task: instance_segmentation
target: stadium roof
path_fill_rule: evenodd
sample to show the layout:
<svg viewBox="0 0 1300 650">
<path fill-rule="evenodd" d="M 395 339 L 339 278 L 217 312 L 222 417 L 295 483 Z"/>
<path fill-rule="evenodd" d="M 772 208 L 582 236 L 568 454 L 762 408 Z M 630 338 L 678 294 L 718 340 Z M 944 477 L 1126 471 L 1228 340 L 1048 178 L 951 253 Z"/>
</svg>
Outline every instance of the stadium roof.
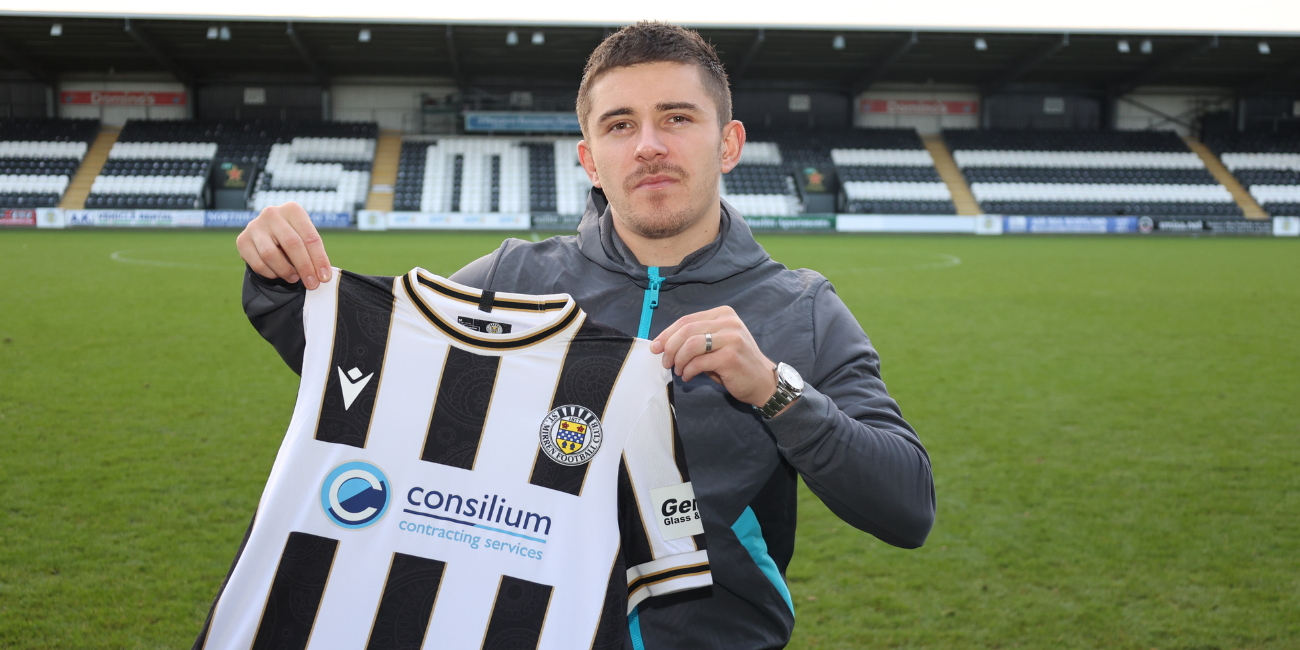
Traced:
<svg viewBox="0 0 1300 650">
<path fill-rule="evenodd" d="M 926 2 L 869 2 L 846 0 L 825 3 L 704 1 L 656 5 L 584 2 L 575 0 L 494 0 L 490 2 L 430 2 L 422 0 L 368 0 L 364 2 L 306 2 L 302 0 L 235 0 L 187 5 L 170 0 L 113 0 L 111 13 L 105 11 L 103 0 L 5 0 L 5 13 L 41 15 L 250 19 L 339 20 L 358 21 L 591 26 L 620 25 L 649 18 L 697 27 L 768 28 L 1024 31 L 1059 30 L 1082 32 L 1246 34 L 1255 35 L 1300 35 L 1300 15 L 1293 0 L 1185 0 L 1175 5 L 1163 0 L 1092 0 L 1085 3 L 1032 0 L 1003 0 L 996 2 L 971 2 L 967 0 L 930 0 Z"/>
<path fill-rule="evenodd" d="M 549 26 L 538 23 L 478 24 L 325 21 L 102 18 L 0 15 L 0 77 L 50 80 L 60 73 L 170 73 L 184 81 L 197 83 L 266 80 L 322 82 L 339 77 L 445 76 L 456 79 L 459 86 L 576 87 L 585 59 L 610 28 L 583 26 Z M 768 87 L 855 92 L 886 81 L 977 85 L 987 94 L 1010 89 L 1071 89 L 1122 94 L 1142 85 L 1226 87 L 1247 91 L 1300 89 L 1300 37 L 1180 34 L 1128 35 L 1042 31 L 973 33 L 956 31 L 841 30 L 701 27 L 700 32 L 717 46 L 737 88 Z M 517 31 L 517 45 L 507 45 L 507 33 Z M 543 33 L 541 45 L 532 43 L 534 29 Z M 359 39 L 361 28 L 368 30 L 369 41 Z M 50 33 L 57 21 L 61 35 Z M 976 49 L 977 38 L 987 47 Z"/>
</svg>

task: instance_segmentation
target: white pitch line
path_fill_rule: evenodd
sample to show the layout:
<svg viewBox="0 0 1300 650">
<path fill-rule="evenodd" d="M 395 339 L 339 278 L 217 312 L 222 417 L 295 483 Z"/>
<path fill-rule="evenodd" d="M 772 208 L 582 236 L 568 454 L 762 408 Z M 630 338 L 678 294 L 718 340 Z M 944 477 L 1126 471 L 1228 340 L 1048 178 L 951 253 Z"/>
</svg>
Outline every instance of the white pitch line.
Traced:
<svg viewBox="0 0 1300 650">
<path fill-rule="evenodd" d="M 114 261 L 122 263 L 156 267 L 213 270 L 233 270 L 239 267 L 231 266 L 224 266 L 165 261 L 131 258 L 124 255 L 130 253 L 135 249 L 126 249 L 124 250 L 116 251 L 110 254 L 110 259 Z"/>
</svg>

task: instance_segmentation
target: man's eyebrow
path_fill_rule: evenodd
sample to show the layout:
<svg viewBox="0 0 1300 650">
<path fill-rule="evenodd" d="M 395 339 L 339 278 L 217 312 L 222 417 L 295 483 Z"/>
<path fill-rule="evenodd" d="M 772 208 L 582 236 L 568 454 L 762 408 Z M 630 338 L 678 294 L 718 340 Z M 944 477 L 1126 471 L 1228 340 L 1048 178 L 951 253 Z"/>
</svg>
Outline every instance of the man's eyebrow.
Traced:
<svg viewBox="0 0 1300 650">
<path fill-rule="evenodd" d="M 619 116 L 628 115 L 633 115 L 636 113 L 632 108 L 624 107 L 607 111 L 599 116 L 597 120 L 598 125 L 608 119 Z"/>
<path fill-rule="evenodd" d="M 656 111 L 663 112 L 681 110 L 700 112 L 701 110 L 698 105 L 688 102 L 662 102 L 656 105 Z"/>
</svg>

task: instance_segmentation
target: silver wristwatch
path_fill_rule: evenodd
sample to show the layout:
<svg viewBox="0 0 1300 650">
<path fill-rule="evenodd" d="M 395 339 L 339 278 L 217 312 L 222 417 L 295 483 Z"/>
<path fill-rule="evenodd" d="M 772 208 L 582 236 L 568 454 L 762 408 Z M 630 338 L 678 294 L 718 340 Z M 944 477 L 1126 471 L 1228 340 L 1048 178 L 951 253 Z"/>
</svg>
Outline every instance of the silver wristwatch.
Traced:
<svg viewBox="0 0 1300 650">
<path fill-rule="evenodd" d="M 788 405 L 800 397 L 804 389 L 804 383 L 798 372 L 792 367 L 783 362 L 778 364 L 774 369 L 777 381 L 777 389 L 771 398 L 762 406 L 753 406 L 766 419 L 770 419 L 780 412 Z"/>
</svg>

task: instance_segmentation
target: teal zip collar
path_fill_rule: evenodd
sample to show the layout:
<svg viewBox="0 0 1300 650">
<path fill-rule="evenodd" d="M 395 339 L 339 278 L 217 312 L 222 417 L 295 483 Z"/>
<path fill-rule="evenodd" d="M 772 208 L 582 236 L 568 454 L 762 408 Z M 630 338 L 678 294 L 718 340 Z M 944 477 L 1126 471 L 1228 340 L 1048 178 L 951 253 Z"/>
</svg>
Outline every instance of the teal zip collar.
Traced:
<svg viewBox="0 0 1300 650">
<path fill-rule="evenodd" d="M 647 268 L 648 286 L 644 293 L 642 310 L 637 337 L 643 339 L 649 339 L 650 329 L 654 311 L 659 303 L 659 292 L 664 279 L 659 275 L 659 267 L 653 266 Z"/>
</svg>

